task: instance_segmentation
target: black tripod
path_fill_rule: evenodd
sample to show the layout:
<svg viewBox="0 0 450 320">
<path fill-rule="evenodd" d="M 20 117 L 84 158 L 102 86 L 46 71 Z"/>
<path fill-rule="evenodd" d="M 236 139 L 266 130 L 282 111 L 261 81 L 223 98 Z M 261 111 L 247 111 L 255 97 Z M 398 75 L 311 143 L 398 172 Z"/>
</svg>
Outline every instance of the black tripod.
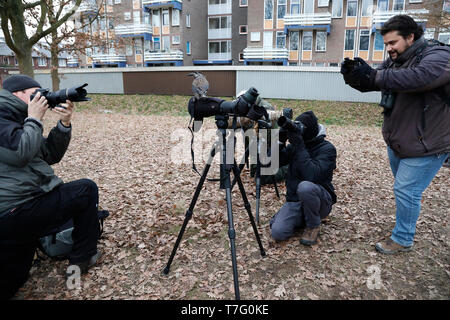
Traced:
<svg viewBox="0 0 450 320">
<path fill-rule="evenodd" d="M 247 212 L 260 249 L 261 257 L 266 255 L 257 229 L 245 191 L 235 159 L 233 164 L 227 164 L 226 139 L 226 130 L 228 126 L 228 115 L 216 115 L 215 118 L 219 136 L 222 141 L 221 151 L 222 159 L 220 166 L 220 189 L 226 189 L 226 197 L 228 221 L 228 235 L 230 240 L 231 256 L 232 260 L 235 296 L 236 300 L 240 300 L 235 245 L 235 232 L 233 220 L 231 193 L 231 185 L 230 172 L 233 171 L 234 176 L 237 180 L 238 185 L 244 202 L 245 208 Z M 213 159 L 216 153 L 216 147 L 221 141 L 216 141 L 213 146 L 208 160 L 206 164 L 188 209 L 186 212 L 184 221 L 168 262 L 163 271 L 164 274 L 168 274 L 173 260 L 187 225 L 193 214 L 194 208 L 209 170 Z"/>
</svg>

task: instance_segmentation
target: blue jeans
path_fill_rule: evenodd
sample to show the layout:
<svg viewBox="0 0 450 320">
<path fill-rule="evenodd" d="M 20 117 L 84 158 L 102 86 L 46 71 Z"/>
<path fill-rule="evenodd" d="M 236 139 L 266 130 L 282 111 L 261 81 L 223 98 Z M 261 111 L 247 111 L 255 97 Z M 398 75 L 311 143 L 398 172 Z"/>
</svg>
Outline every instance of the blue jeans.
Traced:
<svg viewBox="0 0 450 320">
<path fill-rule="evenodd" d="M 413 244 L 417 221 L 420 213 L 422 194 L 429 185 L 436 174 L 439 170 L 449 154 L 443 154 L 420 157 L 406 158 L 397 158 L 391 148 L 387 146 L 388 155 L 392 172 L 395 179 L 394 186 L 394 192 L 396 204 L 396 223 L 391 235 L 391 239 L 395 242 L 403 246 L 412 246 Z"/>
</svg>

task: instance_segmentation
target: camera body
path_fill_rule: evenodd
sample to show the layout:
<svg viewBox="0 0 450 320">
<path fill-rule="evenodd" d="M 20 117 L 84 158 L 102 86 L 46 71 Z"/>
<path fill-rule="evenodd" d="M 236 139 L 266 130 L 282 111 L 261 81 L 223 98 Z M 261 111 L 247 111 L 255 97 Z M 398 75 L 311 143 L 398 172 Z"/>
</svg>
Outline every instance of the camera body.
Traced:
<svg viewBox="0 0 450 320">
<path fill-rule="evenodd" d="M 288 131 L 296 132 L 302 136 L 305 129 L 305 125 L 302 122 L 298 121 L 293 121 L 287 117 L 286 116 L 282 116 L 278 119 L 277 123 L 279 127 L 284 129 Z"/>
<path fill-rule="evenodd" d="M 198 99 L 193 97 L 189 100 L 188 109 L 189 114 L 197 121 L 201 121 L 206 117 L 222 115 L 231 115 L 241 117 L 246 117 L 256 121 L 263 115 L 256 111 L 255 112 L 255 107 L 261 108 L 265 110 L 263 107 L 259 107 L 255 105 L 256 100 L 259 94 L 255 88 L 252 87 L 236 99 L 231 101 L 210 97 L 202 97 Z"/>
<path fill-rule="evenodd" d="M 47 99 L 48 104 L 50 109 L 52 109 L 58 105 L 64 103 L 68 100 L 75 102 L 90 101 L 91 99 L 86 96 L 88 92 L 84 89 L 88 84 L 86 83 L 82 85 L 77 87 L 72 87 L 67 89 L 63 89 L 53 92 L 48 89 L 38 89 L 30 96 L 30 100 L 32 100 L 38 92 Z"/>
</svg>

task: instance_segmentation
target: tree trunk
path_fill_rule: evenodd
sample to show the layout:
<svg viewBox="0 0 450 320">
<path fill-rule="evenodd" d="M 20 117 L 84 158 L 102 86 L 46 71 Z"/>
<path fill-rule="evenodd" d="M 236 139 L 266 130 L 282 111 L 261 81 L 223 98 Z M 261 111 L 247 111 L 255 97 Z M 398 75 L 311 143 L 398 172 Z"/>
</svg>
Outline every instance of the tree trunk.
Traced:
<svg viewBox="0 0 450 320">
<path fill-rule="evenodd" d="M 24 50 L 21 55 L 16 54 L 19 66 L 19 70 L 21 74 L 29 75 L 30 76 L 34 78 L 33 62 L 32 59 L 31 50 Z"/>
<path fill-rule="evenodd" d="M 59 76 L 58 73 L 59 64 L 58 57 L 58 44 L 59 42 L 57 38 L 57 34 L 56 29 L 55 31 L 51 33 L 52 38 L 52 42 L 50 47 L 51 57 L 51 71 L 52 87 L 53 91 L 55 91 L 59 90 L 60 82 Z"/>
</svg>

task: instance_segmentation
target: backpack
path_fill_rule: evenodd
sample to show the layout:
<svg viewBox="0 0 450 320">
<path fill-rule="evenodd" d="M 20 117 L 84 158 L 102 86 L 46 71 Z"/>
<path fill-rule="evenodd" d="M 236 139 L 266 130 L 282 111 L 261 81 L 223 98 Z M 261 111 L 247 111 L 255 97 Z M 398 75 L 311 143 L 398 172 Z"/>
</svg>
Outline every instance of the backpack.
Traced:
<svg viewBox="0 0 450 320">
<path fill-rule="evenodd" d="M 74 227 L 72 218 L 64 224 L 56 228 L 51 231 L 46 235 L 40 238 L 37 245 L 38 249 L 46 255 L 57 260 L 63 260 L 68 258 L 68 254 L 71 252 L 73 244 L 72 236 L 72 232 Z M 109 216 L 109 212 L 105 210 L 100 210 L 97 215 L 100 223 L 99 226 L 99 240 L 103 232 L 103 222 L 105 218 Z"/>
</svg>

